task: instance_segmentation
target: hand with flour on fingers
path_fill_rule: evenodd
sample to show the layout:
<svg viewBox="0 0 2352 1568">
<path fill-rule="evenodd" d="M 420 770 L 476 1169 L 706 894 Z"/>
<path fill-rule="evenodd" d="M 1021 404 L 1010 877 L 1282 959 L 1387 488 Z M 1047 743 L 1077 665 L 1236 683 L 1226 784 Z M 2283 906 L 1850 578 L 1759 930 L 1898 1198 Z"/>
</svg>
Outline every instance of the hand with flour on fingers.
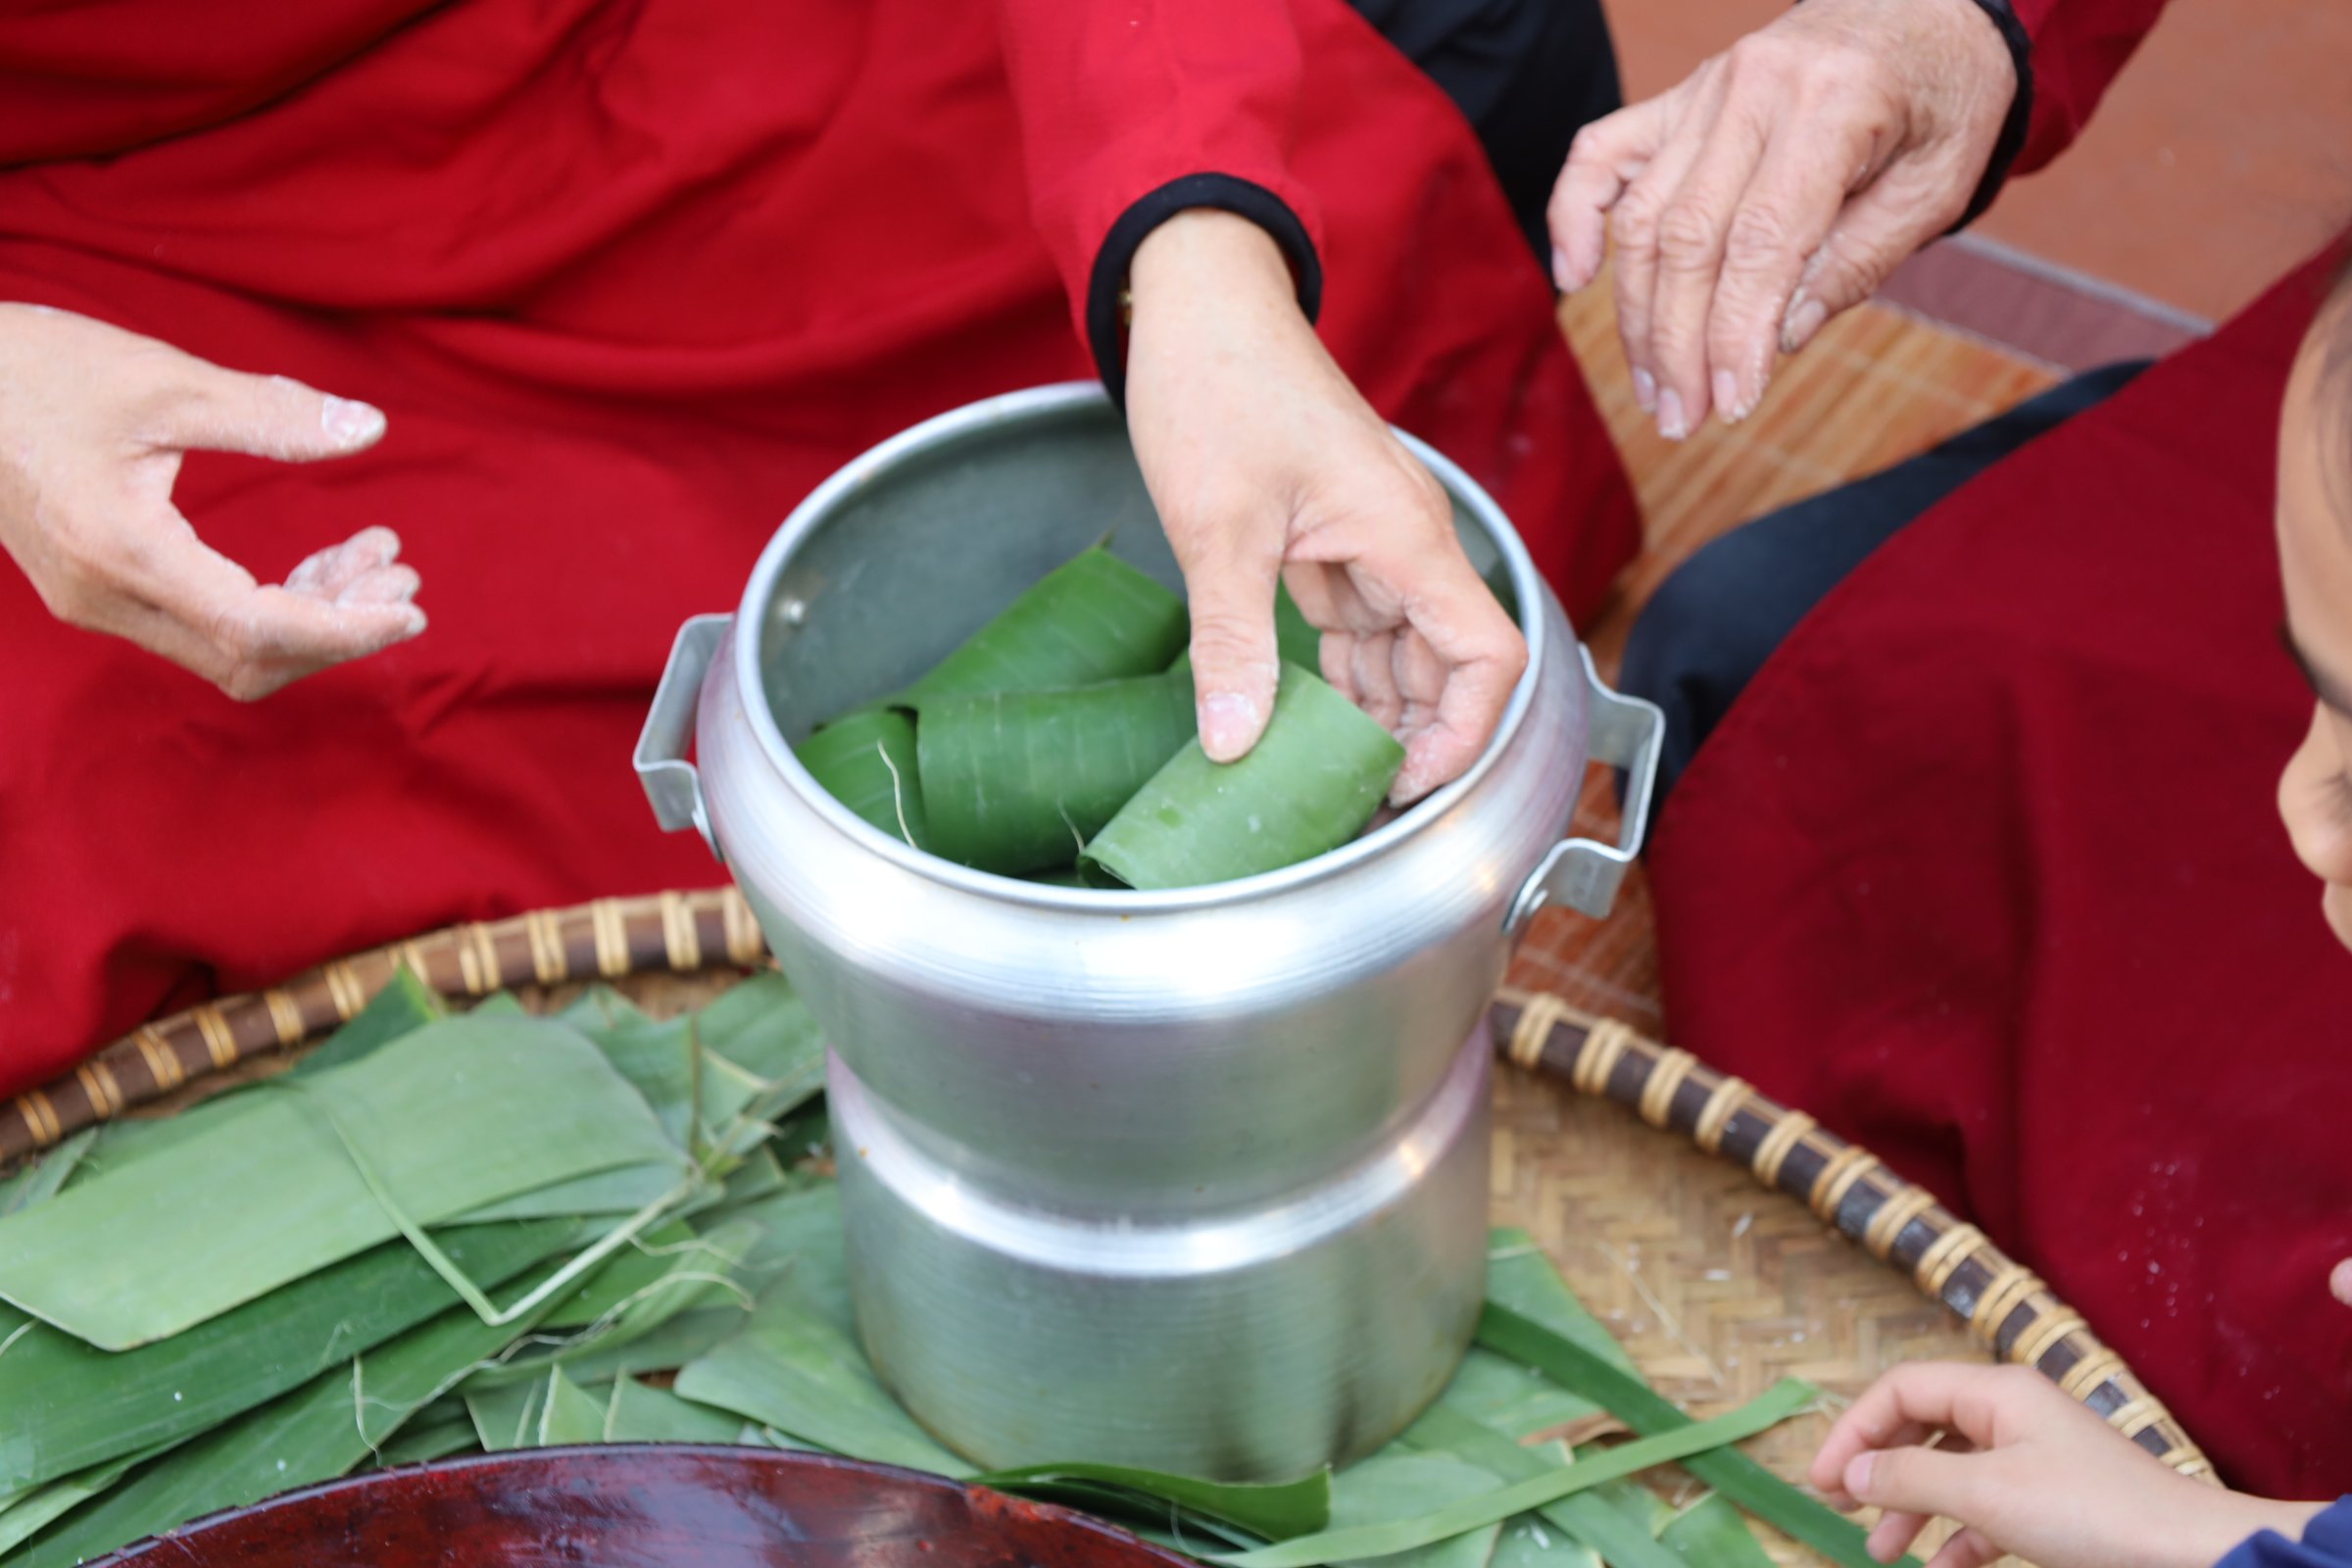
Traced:
<svg viewBox="0 0 2352 1568">
<path fill-rule="evenodd" d="M 1403 806 L 1463 773 L 1487 746 L 1527 661 L 1525 641 L 1464 556 L 1445 490 L 1385 424 L 1326 351 L 1298 304 L 1285 258 L 1262 229 L 1233 214 L 1196 209 L 1167 220 L 1142 243 L 1130 268 L 1134 306 L 1126 378 L 1129 422 L 1137 457 L 1187 583 L 1201 744 L 1212 760 L 1231 761 L 1250 751 L 1270 716 L 1279 672 L 1273 615 L 1277 579 L 1286 580 L 1304 616 L 1321 630 L 1321 674 L 1407 746 L 1391 801 Z"/>
<path fill-rule="evenodd" d="M 397 562 L 401 541 L 388 527 L 368 527 L 302 562 L 282 586 L 261 585 L 246 569 L 207 547 L 171 499 L 182 459 L 188 451 L 237 452 L 284 462 L 317 462 L 362 452 L 379 441 L 387 422 L 380 411 L 286 379 L 230 371 L 158 342 L 80 316 L 37 306 L 0 303 L 0 541 L 56 616 L 77 627 L 119 636 L 189 669 L 238 700 L 257 700 L 303 676 L 413 637 L 424 628 L 416 570 Z"/>
<path fill-rule="evenodd" d="M 1803 0 L 1666 92 L 1590 124 L 1577 136 L 1547 210 L 1558 287 L 1573 293 L 1598 275 L 1607 239 L 1615 239 L 1614 294 L 1637 399 L 1671 440 L 1695 432 L 1711 412 L 1733 423 L 1752 413 L 1774 371 L 1776 353 L 1799 351 L 1830 318 L 1867 299 L 1903 260 L 1967 215 L 2020 96 L 2019 69 L 2002 27 L 1980 0 Z"/>
<path fill-rule="evenodd" d="M 1867 1543 L 1872 1556 L 1888 1563 L 1907 1550 L 1931 1519 L 1943 1516 L 1962 1526 L 1930 1560 L 1927 1568 L 1981 1568 L 2009 1552 L 2046 1568 L 2213 1568 L 2259 1532 L 2271 1531 L 2289 1541 L 2323 1511 L 2322 1503 L 2277 1501 L 2209 1487 L 2168 1467 L 2036 1372 L 2024 1367 L 1919 1362 L 1900 1365 L 1871 1386 L 1838 1420 L 1812 1462 L 1808 1481 L 1838 1506 L 1876 1505 L 1884 1510 Z"/>
</svg>

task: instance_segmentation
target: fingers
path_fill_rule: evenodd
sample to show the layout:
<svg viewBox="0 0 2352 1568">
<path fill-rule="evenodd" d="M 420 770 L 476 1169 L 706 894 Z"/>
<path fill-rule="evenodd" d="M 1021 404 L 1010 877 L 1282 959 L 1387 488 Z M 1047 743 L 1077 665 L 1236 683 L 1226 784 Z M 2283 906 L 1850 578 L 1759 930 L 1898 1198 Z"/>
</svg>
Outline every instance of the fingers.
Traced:
<svg viewBox="0 0 2352 1568">
<path fill-rule="evenodd" d="M 2338 1263 L 2331 1272 L 2329 1279 L 2329 1289 L 2335 1299 L 2348 1306 L 2352 1306 L 2352 1257 Z"/>
<path fill-rule="evenodd" d="M 1255 745 L 1270 717 L 1280 673 L 1273 614 L 1277 561 L 1253 562 L 1229 559 L 1188 564 L 1186 574 L 1192 628 L 1191 644 L 1200 740 L 1205 754 L 1216 762 L 1236 761 Z"/>
<path fill-rule="evenodd" d="M 1929 1563 L 1926 1568 L 1985 1568 L 2003 1555 L 2001 1549 L 1975 1528 L 1964 1528 L 1954 1534 Z"/>
<path fill-rule="evenodd" d="M 1694 355 L 1711 369 L 1710 400 L 1720 417 L 1735 424 L 1752 413 L 1770 380 L 1790 301 L 1811 257 L 1819 251 L 1846 200 L 1847 181 L 1870 153 L 1866 138 L 1848 137 L 1845 148 L 1826 150 L 1783 127 L 1768 143 L 1725 231 L 1721 263 L 1705 325 L 1704 349 Z"/>
<path fill-rule="evenodd" d="M 239 700 L 255 700 L 331 664 L 369 655 L 423 631 L 426 616 L 407 599 L 416 573 L 408 567 L 377 567 L 352 576 L 336 599 L 286 587 L 261 586 L 244 569 L 203 545 L 181 519 L 175 528 L 161 528 L 124 576 L 129 605 L 123 625 L 112 628 L 195 671 Z"/>
<path fill-rule="evenodd" d="M 1658 279 L 1660 233 L 1668 208 L 1703 147 L 1720 101 L 1720 71 L 1711 63 L 1690 85 L 1690 96 L 1675 128 L 1647 166 L 1618 198 L 1610 222 L 1616 250 L 1612 280 L 1620 336 L 1628 361 L 1638 406 L 1656 416 L 1661 433 L 1678 440 L 1690 430 L 1688 410 L 1678 400 L 1672 408 L 1665 405 L 1653 349 L 1653 303 Z"/>
<path fill-rule="evenodd" d="M 1899 264 L 1960 215 L 1935 199 L 1932 189 L 1898 170 L 1886 172 L 1848 201 L 1807 264 L 1782 322 L 1781 348 L 1791 354 L 1803 348 L 1830 318 L 1872 297 Z"/>
<path fill-rule="evenodd" d="M 2039 1375 L 2020 1368 L 1938 1362 L 1909 1362 L 1897 1366 L 1869 1387 L 1832 1427 L 1810 1468 L 1809 1478 L 1821 1491 L 1835 1491 L 1860 1454 L 1903 1442 L 1909 1432 L 1938 1429 L 1952 1431 L 1980 1448 L 1996 1445 L 2003 1411 L 2037 1402 L 2045 1390 L 2070 1409 L 2073 1405 Z"/>
<path fill-rule="evenodd" d="M 1564 294 L 1588 286 L 1596 275 L 1604 258 L 1608 215 L 1627 186 L 1655 156 L 1671 123 L 1671 93 L 1621 110 L 1583 127 L 1577 134 L 1547 207 L 1547 221 L 1554 249 L 1554 283 Z"/>
<path fill-rule="evenodd" d="M 1389 797 L 1393 805 L 1405 806 L 1463 774 L 1483 752 L 1500 720 L 1528 660 L 1524 639 L 1464 561 L 1457 559 L 1429 573 L 1429 589 L 1406 606 L 1412 629 L 1398 660 L 1407 686 L 1418 687 L 1425 705 L 1429 684 L 1443 676 L 1431 719 L 1406 733 L 1407 757 Z"/>
<path fill-rule="evenodd" d="M 1649 360 L 1658 386 L 1660 433 L 1677 440 L 1701 424 L 1714 402 L 1708 360 L 1708 324 L 1731 231 L 1746 217 L 1744 195 L 1765 150 L 1767 129 L 1734 100 L 1723 107 L 1682 181 L 1664 206 L 1655 229 L 1655 276 L 1648 316 Z"/>
<path fill-rule="evenodd" d="M 1891 1515 L 1968 1519 L 1984 1516 L 1985 1463 L 1983 1455 L 1952 1453 L 1921 1446 L 1863 1452 L 1848 1464 L 1843 1475 L 1843 1491 L 1862 1504 L 1877 1505 Z M 1871 1542 L 1875 1556 L 1881 1544 L 1875 1531 Z M 1914 1522 L 1909 1533 L 1916 1536 L 1918 1525 Z M 1886 1529 L 1889 1521 L 1882 1520 L 1880 1529 Z"/>
<path fill-rule="evenodd" d="M 386 416 L 369 405 L 326 394 L 286 377 L 251 375 L 188 359 L 180 393 L 160 417 L 159 441 L 182 449 L 244 453 L 288 462 L 318 461 L 352 455 L 375 444 L 386 430 Z"/>
</svg>

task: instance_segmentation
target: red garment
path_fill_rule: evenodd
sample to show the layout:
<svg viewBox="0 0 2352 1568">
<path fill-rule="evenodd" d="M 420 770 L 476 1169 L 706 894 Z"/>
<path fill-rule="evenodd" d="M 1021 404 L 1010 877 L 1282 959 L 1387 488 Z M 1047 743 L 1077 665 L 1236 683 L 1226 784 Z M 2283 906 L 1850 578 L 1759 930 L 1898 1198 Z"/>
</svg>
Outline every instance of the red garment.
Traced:
<svg viewBox="0 0 2352 1568">
<path fill-rule="evenodd" d="M 2156 22 L 2170 0 L 2010 0 L 2015 14 L 2033 41 L 2034 102 L 2025 144 L 2012 172 L 2022 174 L 2045 166 L 2081 133 L 2112 80 Z"/>
<path fill-rule="evenodd" d="M 1591 610 L 1636 540 L 1631 498 L 1481 149 L 1447 100 L 1337 0 L 1081 6 L 1013 0 L 995 10 L 888 0 L 837 7 L 346 0 L 220 18 L 164 0 L 119 0 L 0 20 L 0 296 L 86 312 L 235 368 L 282 372 L 387 409 L 391 432 L 371 454 L 310 467 L 194 457 L 177 497 L 205 538 L 269 580 L 367 522 L 395 524 L 424 578 L 425 636 L 244 708 L 137 649 L 55 623 L 17 572 L 0 582 L 0 1093 L 39 1080 L 161 1007 L 275 979 L 327 956 L 461 919 L 720 878 L 698 842 L 657 832 L 628 761 L 655 677 L 683 616 L 731 606 L 775 522 L 843 460 L 911 423 L 976 397 L 1088 373 L 1056 273 L 1081 290 L 1103 225 L 1173 173 L 1234 172 L 1285 195 L 1323 239 L 1325 338 L 1376 406 L 1466 466 L 1519 520 L 1572 609 Z"/>
<path fill-rule="evenodd" d="M 1652 858 L 1670 1027 L 1679 1043 L 1861 1141 L 1975 1221 L 2054 1286 L 2164 1398 L 2236 1485 L 2318 1498 L 2352 1491 L 2352 1313 L 2328 1299 L 2328 1270 L 2352 1249 L 2352 958 L 2333 942 L 2273 807 L 2277 774 L 2308 725 L 2312 697 L 2278 648 L 2282 605 L 2272 526 L 2277 414 L 2288 367 L 2322 286 L 2307 269 L 2226 328 L 1986 472 L 1886 544 L 1798 626 L 1697 754 L 1663 813 Z"/>
</svg>

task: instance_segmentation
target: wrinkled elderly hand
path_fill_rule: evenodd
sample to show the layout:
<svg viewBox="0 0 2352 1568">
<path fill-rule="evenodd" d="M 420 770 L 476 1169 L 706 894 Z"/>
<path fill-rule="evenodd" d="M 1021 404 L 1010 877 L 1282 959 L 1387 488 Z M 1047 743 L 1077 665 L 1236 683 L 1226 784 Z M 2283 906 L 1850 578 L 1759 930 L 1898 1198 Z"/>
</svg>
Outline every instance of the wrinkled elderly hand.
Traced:
<svg viewBox="0 0 2352 1568">
<path fill-rule="evenodd" d="M 1920 1362 L 1900 1365 L 1870 1387 L 1836 1423 L 1812 1463 L 1808 1480 L 1838 1505 L 1876 1504 L 1886 1510 L 1868 1540 L 1872 1556 L 1889 1562 L 1907 1548 L 1932 1517 L 1943 1516 L 1963 1526 L 1931 1560 L 1927 1568 L 1982 1568 L 2008 1550 L 2046 1568 L 2208 1568 L 2236 1544 L 2265 1527 L 2293 1537 L 2322 1505 L 2278 1502 L 2214 1489 L 2174 1472 L 2035 1372 L 2026 1368 Z"/>
<path fill-rule="evenodd" d="M 1615 301 L 1638 402 L 1673 440 L 1696 430 L 1711 409 L 1733 423 L 1751 413 L 1774 371 L 1776 348 L 1793 354 L 1833 316 L 1868 298 L 1901 261 L 1963 216 L 1986 167 L 2017 87 L 2015 68 L 1996 26 L 1972 0 L 1804 0 L 1666 93 L 1589 124 L 1576 139 L 1548 209 L 1558 286 L 1569 292 L 1592 283 L 1603 262 L 1604 234 L 1615 237 Z"/>
<path fill-rule="evenodd" d="M 374 445 L 386 426 L 381 412 L 284 379 L 232 372 L 157 342 L 79 316 L 32 306 L 0 304 L 0 540 L 54 614 L 73 625 L 122 637 L 202 676 L 235 699 L 254 700 L 328 665 L 380 650 L 423 630 L 416 571 L 396 563 L 400 542 L 388 528 L 370 527 L 300 564 L 283 586 L 270 586 L 204 545 L 171 499 L 183 453 L 197 450 L 244 453 L 293 463 L 343 457 Z"/>
<path fill-rule="evenodd" d="M 1396 439 L 1332 360 L 1298 307 L 1289 270 L 1273 241 L 1247 220 L 1214 211 L 1181 213 L 1147 238 L 1131 268 L 1134 308 L 1127 379 L 1131 433 L 1144 475 L 1187 581 L 1200 739 L 1209 758 L 1232 761 L 1252 748 L 1268 719 L 1279 674 L 1272 608 L 1279 575 L 1321 637 L 1322 675 L 1408 747 L 1391 801 L 1401 806 L 1461 774 L 1484 750 L 1527 662 L 1523 638 L 1464 557 L 1444 490 Z"/>
</svg>

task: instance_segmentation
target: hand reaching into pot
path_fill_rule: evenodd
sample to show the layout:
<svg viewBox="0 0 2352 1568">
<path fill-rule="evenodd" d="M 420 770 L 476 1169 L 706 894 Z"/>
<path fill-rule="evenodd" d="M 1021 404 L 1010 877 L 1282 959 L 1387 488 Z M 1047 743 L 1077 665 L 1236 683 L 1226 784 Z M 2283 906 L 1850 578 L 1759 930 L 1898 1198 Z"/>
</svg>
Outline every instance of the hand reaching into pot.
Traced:
<svg viewBox="0 0 2352 1568">
<path fill-rule="evenodd" d="M 260 585 L 251 573 L 204 545 L 171 498 L 184 452 L 240 452 L 284 462 L 320 461 L 365 451 L 384 433 L 382 413 L 286 379 L 237 373 L 87 318 L 28 305 L 0 305 L 0 540 L 54 614 L 73 625 L 122 637 L 206 678 L 234 699 L 257 700 L 305 675 L 416 636 L 426 620 L 412 601 L 420 583 L 415 569 L 396 563 L 401 542 L 389 529 L 372 526 L 304 561 L 281 586 Z"/>
<path fill-rule="evenodd" d="M 1704 65 L 1676 88 L 1589 124 L 1577 137 L 1548 208 L 1557 284 L 1566 292 L 1591 284 L 1602 265 L 1605 235 L 1615 237 L 1614 294 L 1637 400 L 1671 440 L 1697 430 L 1711 410 L 1732 423 L 1751 413 L 1775 369 L 1775 351 L 1799 351 L 1830 318 L 1867 299 L 1901 262 L 1963 216 L 1986 169 L 2017 88 L 2016 69 L 1996 25 L 1973 0 L 1806 0 Z"/>
<path fill-rule="evenodd" d="M 1463 773 L 1484 750 L 1527 662 L 1524 640 L 1463 555 L 1444 489 L 1397 440 L 1334 363 L 1298 307 L 1288 268 L 1274 242 L 1248 220 L 1215 211 L 1192 211 L 1159 225 L 1138 250 L 1130 272 L 1134 306 L 1127 377 L 1130 424 L 1138 459 L 1188 584 L 1200 740 L 1210 759 L 1228 762 L 1250 752 L 1269 718 L 1278 673 L 1273 608 L 1278 575 L 1321 637 L 1321 675 L 1405 743 L 1407 758 L 1390 798 L 1404 805 Z"/>
</svg>

